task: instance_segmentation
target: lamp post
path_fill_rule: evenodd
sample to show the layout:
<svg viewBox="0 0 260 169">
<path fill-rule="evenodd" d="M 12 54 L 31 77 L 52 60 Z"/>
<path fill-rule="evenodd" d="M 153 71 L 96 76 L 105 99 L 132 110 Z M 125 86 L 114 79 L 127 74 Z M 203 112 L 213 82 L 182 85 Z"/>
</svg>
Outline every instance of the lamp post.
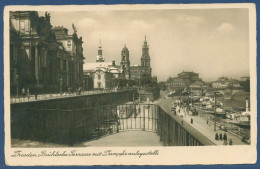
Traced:
<svg viewBox="0 0 260 169">
<path fill-rule="evenodd" d="M 214 92 L 214 105 L 215 103 L 214 112 L 215 116 L 214 125 L 214 131 L 216 131 L 216 124 L 217 118 L 216 120 L 217 114 L 217 107 L 216 109 L 217 102 L 216 97 L 217 99 L 217 94 L 219 94 L 219 92 Z"/>
<path fill-rule="evenodd" d="M 83 79 L 83 91 L 84 93 L 85 85 L 85 79 Z"/>
<path fill-rule="evenodd" d="M 20 75 L 16 74 L 16 78 L 17 90 L 17 99 L 19 97 L 18 84 L 18 80 L 19 76 Z"/>
</svg>

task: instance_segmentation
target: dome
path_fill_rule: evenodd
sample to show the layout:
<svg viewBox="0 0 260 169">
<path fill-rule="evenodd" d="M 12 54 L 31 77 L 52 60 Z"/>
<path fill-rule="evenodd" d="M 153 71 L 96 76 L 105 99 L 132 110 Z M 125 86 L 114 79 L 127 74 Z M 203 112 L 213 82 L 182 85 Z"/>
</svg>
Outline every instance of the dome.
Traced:
<svg viewBox="0 0 260 169">
<path fill-rule="evenodd" d="M 126 46 L 126 44 L 122 50 L 122 52 L 127 51 L 128 53 L 128 48 Z"/>
</svg>

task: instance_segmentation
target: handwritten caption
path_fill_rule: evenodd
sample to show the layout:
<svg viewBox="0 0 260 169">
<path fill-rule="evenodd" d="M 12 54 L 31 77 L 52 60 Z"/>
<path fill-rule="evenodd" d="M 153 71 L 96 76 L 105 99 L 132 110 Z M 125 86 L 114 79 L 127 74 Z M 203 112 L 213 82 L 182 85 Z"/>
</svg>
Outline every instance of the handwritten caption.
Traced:
<svg viewBox="0 0 260 169">
<path fill-rule="evenodd" d="M 159 155 L 159 150 L 152 150 L 145 152 L 143 152 L 139 150 L 133 152 L 129 152 L 125 150 L 117 152 L 116 151 L 108 150 L 103 151 L 99 152 L 82 152 L 77 150 L 65 151 L 52 151 L 42 150 L 42 151 L 38 153 L 29 152 L 24 152 L 21 150 L 15 150 L 11 156 L 12 157 L 16 158 L 23 157 L 63 157 L 84 156 L 91 157 L 89 156 L 99 157 L 97 156 L 104 157 L 114 157 L 133 156 L 137 156 L 140 158 L 146 156 L 154 156 Z"/>
</svg>

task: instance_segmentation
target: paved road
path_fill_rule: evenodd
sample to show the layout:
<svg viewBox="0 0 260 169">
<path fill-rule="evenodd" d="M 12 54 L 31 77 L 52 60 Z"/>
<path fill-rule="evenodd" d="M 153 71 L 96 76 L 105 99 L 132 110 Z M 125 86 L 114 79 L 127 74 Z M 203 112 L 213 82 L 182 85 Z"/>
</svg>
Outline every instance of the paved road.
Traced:
<svg viewBox="0 0 260 169">
<path fill-rule="evenodd" d="M 188 115 L 188 113 L 183 110 L 185 109 L 181 109 L 180 113 L 178 113 L 177 114 L 177 116 L 183 116 L 184 121 L 186 121 L 188 125 L 192 126 L 195 129 L 203 135 L 205 136 L 217 145 L 223 145 L 224 141 L 216 140 L 215 139 L 215 134 L 217 133 L 221 134 L 220 133 L 224 134 L 224 131 L 217 129 L 217 131 L 214 131 L 214 124 L 210 123 L 208 125 L 206 120 L 198 116 L 194 116 Z M 165 110 L 169 113 L 173 114 L 173 112 L 171 112 L 170 108 L 172 104 L 177 98 L 172 98 L 162 97 L 155 103 L 159 105 Z M 230 133 L 227 133 L 228 142 L 230 138 L 231 138 L 233 142 L 233 145 L 246 145 L 245 143 L 241 141 L 241 139 L 234 135 Z M 193 124 L 191 124 L 191 117 L 193 120 Z M 178 111 L 178 107 L 177 109 L 177 113 Z"/>
</svg>

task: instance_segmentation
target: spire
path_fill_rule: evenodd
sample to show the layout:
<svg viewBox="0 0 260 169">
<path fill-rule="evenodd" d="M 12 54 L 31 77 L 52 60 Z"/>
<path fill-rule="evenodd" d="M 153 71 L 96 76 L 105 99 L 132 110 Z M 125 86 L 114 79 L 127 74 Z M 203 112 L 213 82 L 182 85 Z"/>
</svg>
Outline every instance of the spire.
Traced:
<svg viewBox="0 0 260 169">
<path fill-rule="evenodd" d="M 147 44 L 146 35 L 145 36 L 144 44 L 146 45 Z"/>
</svg>

